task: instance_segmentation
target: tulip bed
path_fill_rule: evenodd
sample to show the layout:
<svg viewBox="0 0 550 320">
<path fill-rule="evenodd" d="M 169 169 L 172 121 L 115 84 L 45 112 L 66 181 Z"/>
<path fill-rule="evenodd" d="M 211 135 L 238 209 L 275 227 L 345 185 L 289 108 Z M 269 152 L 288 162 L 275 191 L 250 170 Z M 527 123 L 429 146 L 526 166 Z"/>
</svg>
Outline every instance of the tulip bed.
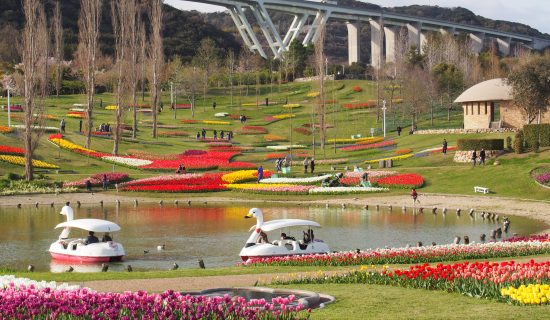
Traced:
<svg viewBox="0 0 550 320">
<path fill-rule="evenodd" d="M 236 162 L 231 162 L 226 164 L 222 164 L 218 166 L 218 169 L 223 170 L 234 170 L 253 169 L 257 168 L 257 164 L 250 162 L 244 162 L 234 161 Z"/>
<path fill-rule="evenodd" d="M 535 179 L 535 181 L 542 185 L 546 186 L 550 186 L 550 167 L 540 167 L 535 169 L 531 172 L 531 176 Z"/>
<path fill-rule="evenodd" d="M 310 189 L 315 188 L 315 186 L 289 185 L 287 184 L 229 184 L 225 186 L 229 189 L 241 191 L 243 192 L 261 194 L 277 194 L 308 195 Z"/>
<path fill-rule="evenodd" d="M 142 291 L 135 292 L 113 293 L 96 292 L 86 288 L 66 289 L 37 288 L 33 285 L 16 287 L 9 285 L 5 288 L 0 290 L 0 318 L 5 319 L 136 319 L 253 319 L 271 320 L 306 319 L 310 317 L 308 312 L 301 313 L 302 307 L 299 303 L 297 306 L 290 305 L 296 302 L 296 297 L 292 295 L 287 298 L 279 297 L 273 298 L 270 303 L 264 299 L 255 299 L 248 301 L 241 297 L 232 298 L 228 295 L 221 297 L 196 296 L 169 290 L 159 294 Z"/>
<path fill-rule="evenodd" d="M 103 175 L 107 175 L 107 180 L 108 178 L 109 183 L 118 183 L 126 181 L 129 179 L 129 175 L 125 173 L 108 172 L 102 173 L 95 174 L 87 178 L 71 182 L 67 182 L 63 183 L 63 187 L 86 187 L 86 181 L 90 180 L 93 186 L 98 186 L 102 184 Z"/>
<path fill-rule="evenodd" d="M 21 155 L 25 154 L 25 150 L 21 148 L 17 147 L 10 146 L 0 145 L 0 154 L 13 155 Z"/>
<path fill-rule="evenodd" d="M 341 144 L 345 144 L 356 143 L 358 144 L 363 142 L 367 144 L 375 142 L 379 142 L 381 138 L 367 137 L 365 138 L 358 138 L 354 139 L 350 138 L 344 138 L 328 139 L 327 142 L 329 144 L 334 144 L 332 143 Z"/>
<path fill-rule="evenodd" d="M 300 104 L 286 104 L 281 107 L 288 109 L 293 109 L 302 107 L 302 105 Z"/>
<path fill-rule="evenodd" d="M 295 149 L 304 149 L 308 148 L 304 145 L 276 145 L 272 146 L 266 146 L 267 149 L 280 151 L 289 150 L 290 148 Z"/>
<path fill-rule="evenodd" d="M 12 129 L 11 128 L 6 126 L 1 126 L 0 124 L 0 133 L 6 134 L 7 133 L 11 133 L 12 131 Z"/>
<path fill-rule="evenodd" d="M 399 174 L 395 175 L 381 178 L 374 181 L 377 185 L 390 188 L 406 188 L 404 189 L 419 188 L 424 185 L 424 180 L 422 176 L 417 174 Z"/>
<path fill-rule="evenodd" d="M 309 135 L 308 136 L 312 134 L 312 131 L 306 128 L 300 127 L 296 127 L 298 128 L 294 128 L 293 130 L 298 133 L 305 135 Z"/>
<path fill-rule="evenodd" d="M 395 161 L 404 160 L 410 158 L 414 156 L 415 155 L 411 153 L 409 154 L 402 155 L 396 156 L 383 158 L 368 160 L 367 160 L 363 162 L 368 164 L 371 163 L 377 163 L 382 160 L 386 161 L 387 160 L 391 160 Z"/>
<path fill-rule="evenodd" d="M 228 184 L 242 183 L 245 182 L 253 181 L 257 180 L 258 174 L 257 170 L 241 170 L 239 171 L 233 172 L 225 174 L 221 177 L 222 181 L 223 181 Z M 265 179 L 270 177 L 272 173 L 270 171 L 264 170 L 263 174 Z"/>
<path fill-rule="evenodd" d="M 9 155 L 0 155 L 0 161 L 3 161 L 12 164 L 21 166 L 25 166 L 25 158 L 21 156 Z M 42 161 L 34 159 L 32 159 L 32 163 L 33 167 L 37 168 L 54 169 L 59 169 L 59 166 Z"/>
<path fill-rule="evenodd" d="M 162 192 L 204 192 L 221 191 L 226 189 L 221 178 L 225 173 L 206 173 L 204 174 L 183 174 L 169 175 L 140 179 L 123 183 L 119 185 L 119 190 L 124 191 L 139 191 Z"/>
<path fill-rule="evenodd" d="M 394 141 L 384 141 L 382 142 L 366 144 L 363 144 L 348 146 L 340 148 L 340 150 L 345 151 L 354 151 L 370 149 L 377 148 L 381 148 L 395 145 L 398 144 Z"/>
<path fill-rule="evenodd" d="M 287 177 L 272 178 L 262 179 L 259 183 L 266 184 L 272 184 L 270 183 L 279 184 L 290 184 L 305 185 L 318 184 L 327 178 L 329 178 L 333 176 L 330 174 L 326 174 L 326 175 L 310 177 L 300 178 L 285 178 Z"/>
<path fill-rule="evenodd" d="M 288 140 L 284 137 L 278 135 L 272 134 L 265 134 L 263 138 L 264 140 L 270 142 L 275 142 L 286 141 Z"/>
<path fill-rule="evenodd" d="M 71 111 L 67 113 L 68 118 L 69 117 L 76 118 L 83 118 L 85 117 L 85 113 L 81 111 Z"/>
<path fill-rule="evenodd" d="M 493 299 L 505 302 L 510 302 L 518 304 L 547 304 L 550 298 L 549 286 L 546 284 L 550 282 L 550 261 L 539 262 L 531 261 L 524 263 L 518 263 L 514 261 L 494 262 L 464 262 L 452 264 L 440 264 L 433 266 L 428 264 L 414 265 L 404 269 L 390 269 L 385 267 L 380 270 L 375 269 L 369 272 L 368 267 L 363 267 L 359 270 L 344 274 L 330 275 L 313 275 L 275 282 L 279 284 L 324 284 L 331 283 L 346 284 L 355 283 L 397 286 L 411 288 L 420 288 L 430 290 L 440 290 L 448 292 L 455 292 L 474 297 Z"/>
<path fill-rule="evenodd" d="M 352 103 L 342 104 L 342 107 L 346 109 L 362 109 L 367 108 L 376 107 L 377 102 L 374 100 L 369 100 L 369 101 L 362 103 Z"/>
<path fill-rule="evenodd" d="M 428 263 L 474 259 L 484 259 L 534 255 L 550 253 L 550 242 L 530 241 L 521 241 L 519 242 L 495 242 L 480 244 L 460 245 L 443 245 L 424 247 L 409 247 L 382 249 L 371 249 L 357 253 L 356 251 L 294 256 L 259 258 L 249 259 L 246 264 L 250 265 L 273 266 L 339 266 L 385 264 L 405 264 Z"/>
<path fill-rule="evenodd" d="M 158 136 L 165 137 L 185 137 L 190 136 L 190 134 L 189 132 L 181 131 L 159 131 L 158 134 Z"/>
<path fill-rule="evenodd" d="M 261 126 L 244 126 L 237 132 L 240 134 L 265 134 L 268 132 L 267 129 Z"/>
</svg>

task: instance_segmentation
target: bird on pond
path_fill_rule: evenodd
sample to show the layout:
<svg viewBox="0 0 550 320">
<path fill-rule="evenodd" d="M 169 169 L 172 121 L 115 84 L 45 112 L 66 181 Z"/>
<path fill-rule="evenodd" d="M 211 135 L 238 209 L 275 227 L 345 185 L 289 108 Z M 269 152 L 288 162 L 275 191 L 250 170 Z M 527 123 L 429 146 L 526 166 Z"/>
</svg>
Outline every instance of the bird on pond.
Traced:
<svg viewBox="0 0 550 320">
<path fill-rule="evenodd" d="M 105 263 L 103 263 L 102 266 L 102 272 L 107 272 L 109 267 L 109 265 Z"/>
<path fill-rule="evenodd" d="M 177 270 L 179 267 L 180 266 L 176 263 L 174 263 L 171 269 L 172 270 Z"/>
<path fill-rule="evenodd" d="M 164 250 L 165 248 L 165 244 L 163 244 L 158 246 L 157 245 L 157 250 L 160 251 Z"/>
<path fill-rule="evenodd" d="M 68 266 L 70 267 L 66 270 L 66 272 L 70 272 L 74 271 L 74 268 L 72 266 Z"/>
<path fill-rule="evenodd" d="M 149 252 L 149 250 L 144 250 L 144 252 L 143 250 L 144 254 L 148 254 Z"/>
<path fill-rule="evenodd" d="M 127 265 L 127 268 L 126 268 L 128 272 L 132 272 L 133 270 L 132 266 L 131 265 Z"/>
<path fill-rule="evenodd" d="M 33 266 L 32 264 L 28 266 L 28 271 L 30 272 L 34 272 L 35 266 L 34 268 L 34 264 Z"/>
</svg>

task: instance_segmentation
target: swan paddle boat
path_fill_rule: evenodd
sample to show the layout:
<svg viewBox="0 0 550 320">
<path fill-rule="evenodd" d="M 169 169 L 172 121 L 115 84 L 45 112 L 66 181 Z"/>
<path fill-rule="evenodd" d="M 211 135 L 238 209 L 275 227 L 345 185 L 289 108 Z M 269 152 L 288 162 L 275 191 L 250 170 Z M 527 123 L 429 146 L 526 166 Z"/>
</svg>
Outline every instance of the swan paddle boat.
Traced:
<svg viewBox="0 0 550 320">
<path fill-rule="evenodd" d="M 244 218 L 256 218 L 257 222 L 256 225 L 252 226 L 249 231 L 253 231 L 240 252 L 241 260 L 246 261 L 251 258 L 260 258 L 280 256 L 326 253 L 330 251 L 328 245 L 321 240 L 314 238 L 312 227 L 322 227 L 318 222 L 299 219 L 283 219 L 264 222 L 263 213 L 259 208 L 252 208 Z M 291 227 L 297 227 L 308 228 L 304 233 L 304 240 L 297 240 L 292 237 L 287 237 L 268 243 L 265 232 L 268 232 Z"/>
<path fill-rule="evenodd" d="M 91 263 L 117 261 L 121 261 L 125 253 L 123 246 L 109 238 L 109 241 L 101 241 L 94 236 L 95 233 L 109 233 L 119 231 L 120 227 L 115 223 L 106 220 L 96 219 L 73 219 L 74 214 L 72 209 L 67 205 L 62 208 L 61 214 L 67 216 L 67 221 L 59 224 L 54 228 L 64 228 L 58 240 L 50 245 L 49 251 L 53 259 L 63 261 L 87 262 Z M 91 236 L 93 236 L 98 242 L 91 242 L 83 238 L 69 238 L 70 233 L 73 228 L 88 231 Z"/>
</svg>

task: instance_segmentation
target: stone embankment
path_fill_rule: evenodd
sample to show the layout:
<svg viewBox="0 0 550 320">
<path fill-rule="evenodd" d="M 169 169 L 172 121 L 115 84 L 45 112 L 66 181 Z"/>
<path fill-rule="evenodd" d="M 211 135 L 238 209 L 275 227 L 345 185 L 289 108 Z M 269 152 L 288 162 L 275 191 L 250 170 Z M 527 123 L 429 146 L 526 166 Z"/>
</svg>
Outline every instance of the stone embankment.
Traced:
<svg viewBox="0 0 550 320">
<path fill-rule="evenodd" d="M 454 162 L 463 163 L 467 163 L 472 161 L 472 155 L 473 151 L 456 151 L 453 160 Z M 486 150 L 486 160 L 498 157 L 504 153 L 504 151 L 500 150 Z M 477 161 L 479 161 L 479 150 L 477 150 Z"/>
</svg>

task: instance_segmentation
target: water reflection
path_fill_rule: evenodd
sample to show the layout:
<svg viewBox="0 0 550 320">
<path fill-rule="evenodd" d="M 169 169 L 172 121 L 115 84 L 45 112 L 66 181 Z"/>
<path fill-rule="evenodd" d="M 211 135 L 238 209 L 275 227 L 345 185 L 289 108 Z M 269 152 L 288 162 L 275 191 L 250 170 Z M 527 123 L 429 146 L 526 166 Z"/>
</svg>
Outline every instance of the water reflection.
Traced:
<svg viewBox="0 0 550 320">
<path fill-rule="evenodd" d="M 175 261 L 182 267 L 198 267 L 197 260 L 203 258 L 207 267 L 235 265 L 239 260 L 238 254 L 249 234 L 248 229 L 255 223 L 242 218 L 250 208 L 244 205 L 215 207 L 205 206 L 201 207 L 144 205 L 137 207 L 123 206 L 87 207 L 75 208 L 75 218 L 98 218 L 110 220 L 120 225 L 122 230 L 114 235 L 114 239 L 124 245 L 127 255 L 124 262 L 110 264 L 109 270 L 124 270 L 128 263 L 135 269 L 155 269 L 168 270 Z M 309 207 L 287 207 L 263 206 L 265 220 L 285 218 L 297 218 L 317 221 L 324 227 L 316 232 L 316 237 L 327 242 L 332 250 L 349 250 L 357 248 L 363 249 L 390 246 L 403 246 L 421 241 L 426 244 L 433 242 L 440 244 L 452 242 L 455 236 L 469 236 L 472 241 L 476 241 L 482 233 L 489 235 L 491 230 L 500 226 L 498 222 L 478 217 L 473 218 L 466 214 L 458 216 L 454 213 L 441 214 L 404 212 L 395 209 L 391 212 L 350 208 L 346 209 L 315 206 Z M 51 242 L 56 241 L 59 231 L 53 229 L 56 224 L 64 221 L 65 217 L 58 214 L 59 208 L 0 208 L 0 259 L 2 265 L 23 270 L 29 264 L 34 264 L 37 270 L 49 270 L 60 272 L 67 270 L 69 265 L 52 262 L 47 251 Z M 524 235 L 544 230 L 546 226 L 536 221 L 513 217 L 510 234 L 516 233 Z M 102 267 L 95 265 L 73 265 L 75 271 L 98 271 Z M 301 239 L 302 229 L 284 230 L 289 235 Z M 268 234 L 270 240 L 279 238 L 279 231 Z M 74 230 L 74 235 L 84 237 L 86 233 Z M 165 250 L 157 250 L 157 246 L 165 244 Z"/>
</svg>

